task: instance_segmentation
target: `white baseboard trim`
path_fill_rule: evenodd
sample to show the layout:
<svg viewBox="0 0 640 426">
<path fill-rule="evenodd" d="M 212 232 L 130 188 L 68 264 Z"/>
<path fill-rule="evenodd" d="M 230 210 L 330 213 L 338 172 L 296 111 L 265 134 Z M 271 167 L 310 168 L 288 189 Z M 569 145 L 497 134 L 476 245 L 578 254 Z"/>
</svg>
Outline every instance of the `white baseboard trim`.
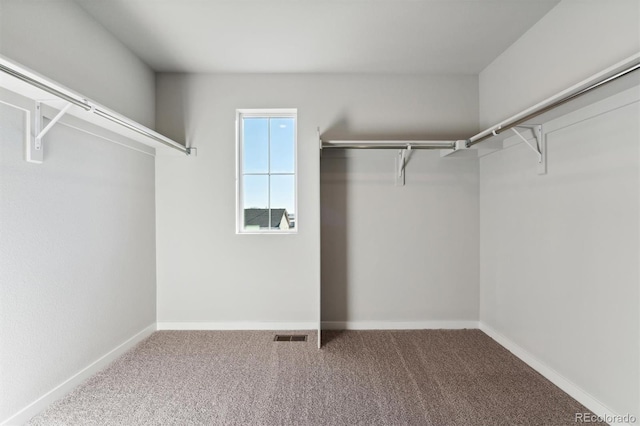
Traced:
<svg viewBox="0 0 640 426">
<path fill-rule="evenodd" d="M 479 322 L 480 330 L 490 337 L 513 354 L 580 403 L 590 410 L 595 414 L 605 420 L 609 419 L 607 423 L 619 425 L 627 425 L 630 423 L 611 423 L 611 419 L 622 418 L 622 417 L 602 403 L 590 394 L 534 356 L 531 353 L 483 322 Z"/>
<path fill-rule="evenodd" d="M 221 330 L 317 330 L 318 326 L 318 322 L 157 322 L 157 330 Z"/>
<path fill-rule="evenodd" d="M 322 330 L 409 330 L 432 329 L 478 329 L 479 325 L 477 321 L 453 321 L 410 321 L 406 322 L 394 321 L 322 321 Z"/>
<path fill-rule="evenodd" d="M 145 328 L 80 371 L 16 413 L 8 418 L 0 422 L 0 426 L 11 425 L 20 425 L 25 423 L 34 416 L 45 409 L 48 405 L 64 396 L 78 385 L 104 368 L 138 343 L 156 331 L 156 324 L 154 323 Z"/>
</svg>

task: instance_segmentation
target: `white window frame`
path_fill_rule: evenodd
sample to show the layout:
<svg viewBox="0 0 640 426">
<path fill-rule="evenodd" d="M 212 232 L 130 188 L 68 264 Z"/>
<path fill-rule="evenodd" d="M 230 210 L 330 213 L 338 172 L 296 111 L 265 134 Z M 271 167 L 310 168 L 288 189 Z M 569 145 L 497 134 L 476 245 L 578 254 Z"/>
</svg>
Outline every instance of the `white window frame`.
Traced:
<svg viewBox="0 0 640 426">
<path fill-rule="evenodd" d="M 298 142 L 297 127 L 297 109 L 293 108 L 288 108 L 284 109 L 236 109 L 236 234 L 245 235 L 254 234 L 292 235 L 298 233 L 300 221 L 298 207 L 298 167 L 297 146 Z M 256 118 L 294 118 L 294 195 L 295 217 L 295 227 L 292 229 L 282 230 L 278 229 L 250 230 L 244 230 L 243 177 L 244 176 L 242 163 L 243 155 L 242 147 L 243 143 L 243 131 L 242 120 L 247 117 Z M 269 203 L 268 208 L 271 209 L 270 178 L 269 181 L 269 192 L 268 197 Z M 269 169 L 268 177 L 272 175 Z"/>
</svg>

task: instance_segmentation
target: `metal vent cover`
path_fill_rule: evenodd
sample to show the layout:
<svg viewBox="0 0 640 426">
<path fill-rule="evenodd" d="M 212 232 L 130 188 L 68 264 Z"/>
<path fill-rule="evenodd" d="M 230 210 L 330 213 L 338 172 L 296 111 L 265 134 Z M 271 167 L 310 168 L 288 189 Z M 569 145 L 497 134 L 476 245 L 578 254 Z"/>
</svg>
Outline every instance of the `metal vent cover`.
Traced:
<svg viewBox="0 0 640 426">
<path fill-rule="evenodd" d="M 289 341 L 292 342 L 306 342 L 307 340 L 307 335 L 275 335 L 274 341 L 279 342 Z"/>
</svg>

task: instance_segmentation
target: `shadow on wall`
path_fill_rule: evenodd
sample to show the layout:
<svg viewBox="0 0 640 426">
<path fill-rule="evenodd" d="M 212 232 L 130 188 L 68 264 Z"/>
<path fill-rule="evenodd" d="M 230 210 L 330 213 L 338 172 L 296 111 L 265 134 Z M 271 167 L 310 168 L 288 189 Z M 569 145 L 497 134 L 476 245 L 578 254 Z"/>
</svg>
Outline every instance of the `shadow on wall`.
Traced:
<svg viewBox="0 0 640 426">
<path fill-rule="evenodd" d="M 192 138 L 194 128 L 193 124 L 194 118 L 193 112 L 190 107 L 190 98 L 192 95 L 188 78 L 181 78 L 169 73 L 169 75 L 158 77 L 156 83 L 157 92 L 156 105 L 156 130 L 162 134 L 188 147 L 194 146 Z M 158 90 L 161 86 L 162 90 Z"/>
<path fill-rule="evenodd" d="M 347 228 L 348 206 L 348 188 L 346 176 L 349 158 L 342 158 L 321 159 L 321 292 L 321 321 L 348 321 L 348 251 L 349 245 Z M 335 333 L 325 333 L 323 339 L 326 344 Z"/>
<path fill-rule="evenodd" d="M 385 129 L 375 128 L 371 128 L 365 131 L 355 129 L 345 114 L 341 114 L 340 117 L 325 129 L 321 129 L 322 131 L 321 139 L 324 140 L 456 140 L 468 137 L 472 135 L 458 132 L 454 133 L 450 130 L 434 128 L 427 129 L 421 128 L 409 128 L 403 127 L 394 129 L 393 126 L 385 125 Z"/>
<path fill-rule="evenodd" d="M 321 273 L 321 321 L 338 322 L 349 321 L 349 251 L 350 247 L 348 223 L 349 217 L 349 171 L 353 158 L 338 151 L 328 149 L 321 158 Z M 439 129 L 424 129 L 414 128 L 394 130 L 394 126 L 386 126 L 385 130 L 375 129 L 365 132 L 354 130 L 346 114 L 341 114 L 321 135 L 321 140 L 453 140 L 461 137 L 461 135 Z M 323 342 L 327 343 L 340 334 L 335 332 L 325 332 L 323 336 Z"/>
</svg>

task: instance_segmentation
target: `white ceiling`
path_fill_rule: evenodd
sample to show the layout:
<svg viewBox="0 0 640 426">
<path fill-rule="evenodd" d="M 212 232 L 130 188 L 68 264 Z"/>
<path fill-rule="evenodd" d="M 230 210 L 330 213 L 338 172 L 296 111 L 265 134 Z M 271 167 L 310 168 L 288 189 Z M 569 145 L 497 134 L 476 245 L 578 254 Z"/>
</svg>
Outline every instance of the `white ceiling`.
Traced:
<svg viewBox="0 0 640 426">
<path fill-rule="evenodd" d="M 75 0 L 90 14 L 156 71 L 191 72 L 254 72 L 377 73 L 454 73 L 477 74 L 552 8 L 559 0 L 108 0 Z"/>
</svg>

